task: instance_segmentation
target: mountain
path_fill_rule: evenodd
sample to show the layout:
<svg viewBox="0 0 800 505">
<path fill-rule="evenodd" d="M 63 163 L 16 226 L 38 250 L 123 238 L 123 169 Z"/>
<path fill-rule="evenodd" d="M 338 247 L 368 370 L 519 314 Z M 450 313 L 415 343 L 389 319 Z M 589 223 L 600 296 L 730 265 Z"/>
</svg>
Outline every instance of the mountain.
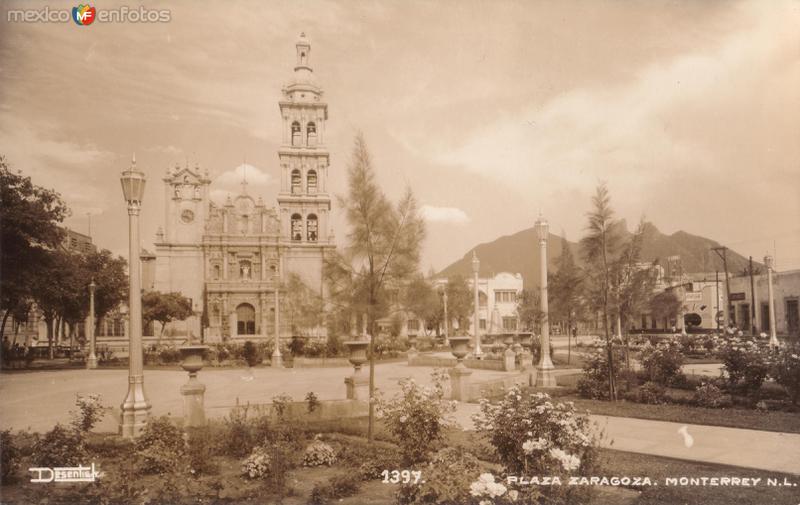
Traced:
<svg viewBox="0 0 800 505">
<path fill-rule="evenodd" d="M 443 269 L 438 275 L 446 277 L 457 273 L 469 277 L 473 274 L 471 263 L 473 250 L 480 260 L 480 277 L 490 276 L 503 271 L 522 274 L 525 288 L 531 288 L 539 284 L 539 254 L 538 237 L 534 228 L 528 228 L 512 235 L 504 236 L 488 243 L 481 244 L 466 253 L 462 258 Z M 720 246 L 716 241 L 682 231 L 668 235 L 662 234 L 652 223 L 646 223 L 643 241 L 641 261 L 652 262 L 659 259 L 661 265 L 666 266 L 666 257 L 676 255 L 681 257 L 683 272 L 688 273 L 713 272 L 718 269 L 723 279 L 724 273 L 721 259 L 710 248 Z M 562 249 L 562 238 L 551 233 L 549 237 L 547 250 L 548 270 L 552 272 Z M 731 275 L 738 274 L 747 267 L 748 259 L 729 249 L 727 252 L 728 268 Z M 624 219 L 616 225 L 616 230 L 626 242 L 632 235 Z M 578 243 L 567 241 L 578 263 L 582 262 L 581 248 Z"/>
</svg>

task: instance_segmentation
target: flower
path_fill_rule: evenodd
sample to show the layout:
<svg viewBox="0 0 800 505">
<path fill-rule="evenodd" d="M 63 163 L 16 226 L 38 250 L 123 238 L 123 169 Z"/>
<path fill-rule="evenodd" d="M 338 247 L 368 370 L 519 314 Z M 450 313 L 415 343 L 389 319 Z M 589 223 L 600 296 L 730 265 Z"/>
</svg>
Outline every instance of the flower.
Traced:
<svg viewBox="0 0 800 505">
<path fill-rule="evenodd" d="M 500 483 L 494 481 L 494 476 L 490 473 L 482 473 L 477 480 L 470 485 L 470 494 L 475 497 L 486 496 L 493 498 L 501 496 L 506 493 L 507 489 L 505 486 Z"/>
<path fill-rule="evenodd" d="M 549 445 L 548 441 L 540 437 L 538 440 L 529 440 L 522 444 L 523 451 L 527 454 L 531 454 L 537 450 L 542 450 Z"/>
<path fill-rule="evenodd" d="M 553 448 L 549 452 L 554 459 L 559 460 L 565 470 L 569 471 L 577 469 L 580 465 L 580 459 L 576 456 L 568 454 L 561 449 Z"/>
<path fill-rule="evenodd" d="M 508 491 L 508 497 L 511 501 L 515 501 L 518 499 L 519 493 L 517 490 L 512 490 Z"/>
</svg>

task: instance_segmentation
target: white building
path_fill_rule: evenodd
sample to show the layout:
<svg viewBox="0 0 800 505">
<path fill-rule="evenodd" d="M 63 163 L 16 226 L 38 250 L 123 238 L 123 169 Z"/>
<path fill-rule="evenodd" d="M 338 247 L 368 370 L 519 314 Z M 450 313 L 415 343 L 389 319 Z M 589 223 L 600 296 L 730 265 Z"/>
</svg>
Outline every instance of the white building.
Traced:
<svg viewBox="0 0 800 505">
<path fill-rule="evenodd" d="M 491 277 L 478 279 L 479 305 L 478 310 L 479 326 L 478 330 L 480 335 L 495 334 L 518 331 L 520 328 L 519 317 L 517 312 L 518 302 L 523 290 L 523 279 L 520 273 L 513 274 L 506 272 L 502 272 Z M 467 331 L 471 336 L 473 333 L 474 317 L 470 317 Z M 436 279 L 433 283 L 437 286 L 443 286 L 447 284 L 447 279 Z M 471 277 L 466 279 L 471 291 L 474 290 L 474 279 Z M 454 328 L 459 328 L 454 320 Z"/>
</svg>

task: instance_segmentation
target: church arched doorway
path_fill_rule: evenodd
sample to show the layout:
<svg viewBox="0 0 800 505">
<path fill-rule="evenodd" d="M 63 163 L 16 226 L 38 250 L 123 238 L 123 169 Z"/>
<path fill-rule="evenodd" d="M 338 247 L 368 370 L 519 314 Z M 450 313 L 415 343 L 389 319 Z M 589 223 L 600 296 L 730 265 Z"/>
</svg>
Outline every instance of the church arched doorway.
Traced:
<svg viewBox="0 0 800 505">
<path fill-rule="evenodd" d="M 237 335 L 255 335 L 255 310 L 253 306 L 247 303 L 243 303 L 236 307 L 237 321 Z"/>
</svg>

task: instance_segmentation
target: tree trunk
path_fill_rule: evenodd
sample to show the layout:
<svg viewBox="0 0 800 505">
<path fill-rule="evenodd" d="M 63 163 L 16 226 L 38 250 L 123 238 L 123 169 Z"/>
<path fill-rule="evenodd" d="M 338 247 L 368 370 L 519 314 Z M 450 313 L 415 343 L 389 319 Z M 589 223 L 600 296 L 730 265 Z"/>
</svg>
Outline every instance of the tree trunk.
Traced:
<svg viewBox="0 0 800 505">
<path fill-rule="evenodd" d="M 54 359 L 53 339 L 54 339 L 54 317 L 46 317 L 47 335 L 49 351 L 49 359 Z"/>
<path fill-rule="evenodd" d="M 10 309 L 7 309 L 3 317 L 2 322 L 0 325 L 0 336 L 4 336 L 4 331 L 6 324 L 8 318 L 10 314 Z"/>
<path fill-rule="evenodd" d="M 370 286 L 367 316 L 367 325 L 369 340 L 369 396 L 368 400 L 369 404 L 368 425 L 368 441 L 371 445 L 374 440 L 374 419 L 375 415 L 373 398 L 375 385 L 375 367 L 374 344 L 374 330 L 372 327 L 373 322 L 372 320 L 375 301 L 374 286 L 372 285 L 373 273 L 372 263 L 370 263 Z"/>
<path fill-rule="evenodd" d="M 568 314 L 567 322 L 568 322 L 567 334 L 568 346 L 568 352 L 567 363 L 569 366 L 571 359 L 571 349 L 572 329 L 572 325 L 571 314 Z"/>
</svg>

